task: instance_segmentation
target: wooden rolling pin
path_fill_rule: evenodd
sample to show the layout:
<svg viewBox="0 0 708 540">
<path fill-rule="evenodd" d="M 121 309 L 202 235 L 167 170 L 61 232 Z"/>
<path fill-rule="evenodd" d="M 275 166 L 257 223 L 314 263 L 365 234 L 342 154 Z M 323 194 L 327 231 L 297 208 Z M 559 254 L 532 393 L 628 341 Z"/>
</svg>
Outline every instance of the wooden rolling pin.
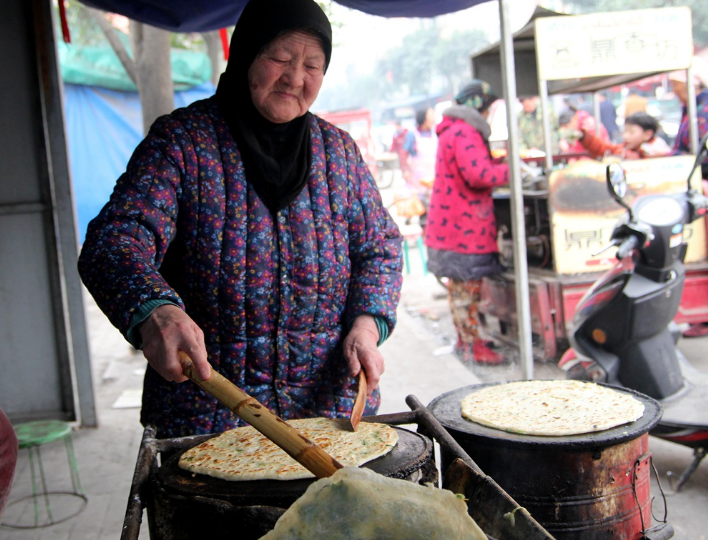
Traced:
<svg viewBox="0 0 708 540">
<path fill-rule="evenodd" d="M 179 351 L 184 374 L 205 391 L 211 395 L 281 448 L 318 478 L 329 477 L 343 466 L 322 449 L 265 407 L 212 368 L 210 378 L 206 381 L 201 379 L 197 373 L 192 361 L 186 353 Z"/>
</svg>

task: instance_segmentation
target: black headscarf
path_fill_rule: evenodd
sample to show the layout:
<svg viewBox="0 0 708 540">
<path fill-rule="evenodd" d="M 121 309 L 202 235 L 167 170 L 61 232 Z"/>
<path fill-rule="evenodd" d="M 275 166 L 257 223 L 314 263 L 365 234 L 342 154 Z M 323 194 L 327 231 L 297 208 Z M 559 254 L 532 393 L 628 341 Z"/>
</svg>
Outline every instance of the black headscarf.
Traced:
<svg viewBox="0 0 708 540">
<path fill-rule="evenodd" d="M 331 26 L 325 14 L 314 0 L 250 0 L 242 12 L 231 39 L 228 65 L 219 82 L 216 93 L 217 103 L 224 116 L 241 153 L 247 178 L 268 208 L 274 214 L 294 200 L 303 189 L 308 179 L 311 157 L 309 122 L 311 113 L 307 113 L 289 122 L 278 124 L 270 122 L 259 113 L 253 104 L 248 83 L 248 70 L 260 51 L 281 33 L 291 30 L 305 30 L 313 32 L 320 38 L 325 56 L 325 71 L 330 61 L 332 37 Z"/>
</svg>

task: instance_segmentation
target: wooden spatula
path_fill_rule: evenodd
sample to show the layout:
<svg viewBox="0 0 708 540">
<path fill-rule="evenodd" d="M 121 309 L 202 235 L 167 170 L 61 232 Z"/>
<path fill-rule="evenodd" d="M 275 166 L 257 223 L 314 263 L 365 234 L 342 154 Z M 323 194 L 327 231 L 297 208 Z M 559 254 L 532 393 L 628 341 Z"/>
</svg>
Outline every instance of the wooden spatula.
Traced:
<svg viewBox="0 0 708 540">
<path fill-rule="evenodd" d="M 359 386 L 356 399 L 352 411 L 350 419 L 351 428 L 354 432 L 359 425 L 366 402 L 367 396 L 367 379 L 363 368 L 361 368 L 359 376 Z"/>
<path fill-rule="evenodd" d="M 290 425 L 213 369 L 211 376 L 208 380 L 202 380 L 197 373 L 192 361 L 186 353 L 180 351 L 180 358 L 184 374 L 191 380 L 272 441 L 311 472 L 318 478 L 329 477 L 342 467 L 340 463 Z"/>
</svg>

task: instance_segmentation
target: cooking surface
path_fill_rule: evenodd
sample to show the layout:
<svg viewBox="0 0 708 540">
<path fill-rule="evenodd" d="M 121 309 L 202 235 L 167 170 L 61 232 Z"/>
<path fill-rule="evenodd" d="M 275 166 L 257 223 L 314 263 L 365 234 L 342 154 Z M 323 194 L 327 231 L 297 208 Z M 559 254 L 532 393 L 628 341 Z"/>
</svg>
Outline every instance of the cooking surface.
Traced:
<svg viewBox="0 0 708 540">
<path fill-rule="evenodd" d="M 463 387 L 438 396 L 427 407 L 443 426 L 448 429 L 455 438 L 474 439 L 481 439 L 487 444 L 496 444 L 506 446 L 523 446 L 527 448 L 535 446 L 542 450 L 551 447 L 578 449 L 602 447 L 617 444 L 631 440 L 644 433 L 656 425 L 661 417 L 661 408 L 655 400 L 632 390 L 611 386 L 615 390 L 629 394 L 643 403 L 645 408 L 643 416 L 634 422 L 603 431 L 571 436 L 540 436 L 517 434 L 488 427 L 465 419 L 461 414 L 461 400 L 476 390 L 496 383 Z"/>
<path fill-rule="evenodd" d="M 167 460 L 157 473 L 158 480 L 164 488 L 172 492 L 188 496 L 197 495 L 225 499 L 235 503 L 247 499 L 249 504 L 272 504 L 276 505 L 284 499 L 298 498 L 315 479 L 308 479 L 284 481 L 272 480 L 248 481 L 229 481 L 205 475 L 191 473 L 179 468 L 178 461 L 185 449 Z M 389 453 L 363 465 L 376 472 L 388 477 L 403 478 L 418 470 L 428 461 L 432 460 L 432 443 L 427 437 L 395 426 L 399 437 L 398 443 Z"/>
</svg>

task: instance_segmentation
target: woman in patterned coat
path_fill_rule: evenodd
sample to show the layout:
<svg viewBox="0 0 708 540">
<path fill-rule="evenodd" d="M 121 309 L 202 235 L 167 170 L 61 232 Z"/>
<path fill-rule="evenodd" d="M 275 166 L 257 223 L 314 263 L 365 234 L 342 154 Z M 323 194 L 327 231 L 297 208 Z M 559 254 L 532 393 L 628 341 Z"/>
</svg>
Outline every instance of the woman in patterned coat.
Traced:
<svg viewBox="0 0 708 540">
<path fill-rule="evenodd" d="M 428 248 L 428 268 L 435 276 L 448 278 L 449 297 L 453 320 L 457 333 L 456 354 L 464 360 L 497 365 L 505 360 L 479 336 L 477 307 L 480 299 L 481 281 L 483 277 L 499 273 L 504 270 L 498 260 L 497 231 L 492 196 L 493 188 L 508 184 L 508 166 L 494 161 L 491 156 L 488 141 L 491 131 L 487 118 L 490 106 L 497 98 L 486 81 L 474 80 L 455 98 L 457 104 L 443 111 L 443 121 L 437 126 L 438 144 L 435 180 L 429 208 L 425 242 Z"/>
<path fill-rule="evenodd" d="M 79 262 L 81 277 L 103 311 L 132 344 L 142 348 L 149 365 L 145 376 L 141 422 L 156 425 L 160 438 L 221 431 L 240 425 L 238 418 L 192 383 L 186 383 L 177 351 L 188 352 L 202 378 L 210 377 L 210 365 L 282 418 L 349 416 L 356 392 L 356 376 L 363 367 L 371 384 L 367 413 L 374 413 L 381 401 L 377 387 L 384 365 L 377 347 L 393 329 L 402 280 L 401 235 L 381 202 L 380 195 L 355 143 L 347 133 L 308 112 L 319 91 L 331 55 L 331 26 L 314 0 L 253 0 L 245 7 L 232 37 L 229 63 L 214 96 L 158 119 L 131 159 L 106 206 L 90 224 Z"/>
</svg>

